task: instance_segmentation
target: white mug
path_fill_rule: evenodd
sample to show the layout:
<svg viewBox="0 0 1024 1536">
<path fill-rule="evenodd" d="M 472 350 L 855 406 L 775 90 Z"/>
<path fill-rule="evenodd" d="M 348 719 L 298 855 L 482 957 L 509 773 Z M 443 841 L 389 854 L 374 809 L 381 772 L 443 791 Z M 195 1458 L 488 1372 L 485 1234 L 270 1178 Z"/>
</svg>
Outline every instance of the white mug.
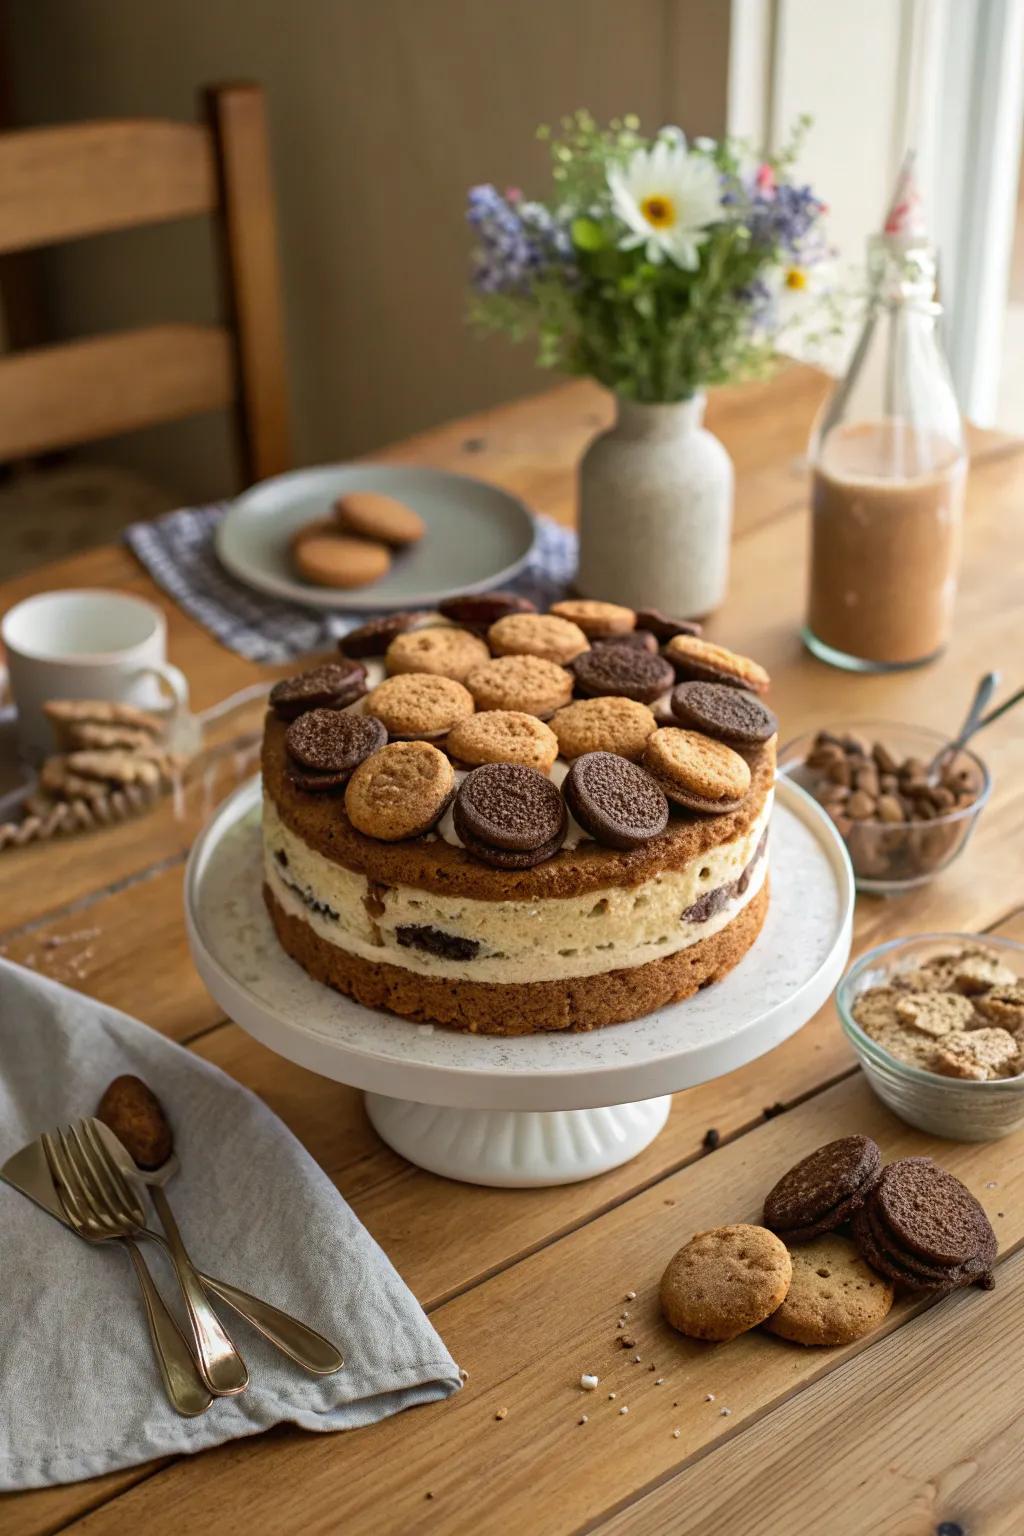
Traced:
<svg viewBox="0 0 1024 1536">
<path fill-rule="evenodd" d="M 28 761 L 38 761 L 54 750 L 53 734 L 42 708 L 48 700 L 79 699 L 114 701 L 147 710 L 167 711 L 167 699 L 160 685 L 171 693 L 173 715 L 188 707 L 188 683 L 180 670 L 166 661 L 166 621 L 160 609 L 141 598 L 115 591 L 81 589 L 45 592 L 18 603 L 3 616 L 0 633 L 6 653 L 11 693 L 17 708 L 17 733 L 20 752 Z"/>
</svg>

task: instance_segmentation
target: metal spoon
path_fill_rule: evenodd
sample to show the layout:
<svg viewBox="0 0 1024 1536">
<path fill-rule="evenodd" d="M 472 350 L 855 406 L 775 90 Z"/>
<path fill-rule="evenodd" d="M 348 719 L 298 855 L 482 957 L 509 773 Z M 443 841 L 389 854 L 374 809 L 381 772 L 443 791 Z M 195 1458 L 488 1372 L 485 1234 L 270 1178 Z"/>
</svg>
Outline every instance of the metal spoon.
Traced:
<svg viewBox="0 0 1024 1536">
<path fill-rule="evenodd" d="M 204 1289 L 217 1297 L 302 1368 L 316 1375 L 334 1374 L 344 1366 L 344 1357 L 331 1341 L 283 1310 L 229 1283 L 198 1271 L 198 1277 Z M 154 1205 L 165 1229 L 174 1220 L 163 1188 L 181 1167 L 173 1148 L 172 1132 L 161 1105 L 146 1085 L 141 1083 L 152 1123 L 139 1135 L 139 1125 L 130 1118 L 112 1127 L 104 1121 L 98 1121 L 105 1142 L 118 1165 L 127 1176 L 140 1180 L 150 1188 Z M 147 1146 L 152 1144 L 155 1131 L 157 1143 L 171 1150 L 158 1168 L 145 1167 Z M 145 1234 L 169 1250 L 169 1245 L 161 1235 L 147 1229 Z"/>
<path fill-rule="evenodd" d="M 928 777 L 933 778 L 938 775 L 943 762 L 955 755 L 984 723 L 983 714 L 1000 682 L 1000 676 L 996 671 L 989 671 L 980 678 L 969 708 L 957 735 L 939 750 L 929 766 Z"/>
</svg>

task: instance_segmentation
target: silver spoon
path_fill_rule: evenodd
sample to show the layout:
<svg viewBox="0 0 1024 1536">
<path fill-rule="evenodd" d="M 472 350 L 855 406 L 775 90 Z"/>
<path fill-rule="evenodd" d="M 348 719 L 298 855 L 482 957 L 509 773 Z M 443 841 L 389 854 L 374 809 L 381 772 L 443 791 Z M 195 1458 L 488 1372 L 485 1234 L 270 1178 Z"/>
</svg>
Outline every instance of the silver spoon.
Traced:
<svg viewBox="0 0 1024 1536">
<path fill-rule="evenodd" d="M 967 713 L 957 735 L 940 749 L 929 765 L 928 775 L 930 779 L 938 775 L 943 763 L 956 754 L 982 725 L 989 722 L 984 718 L 984 712 L 1000 682 L 1000 676 L 996 671 L 989 671 L 980 678 Z"/>
</svg>

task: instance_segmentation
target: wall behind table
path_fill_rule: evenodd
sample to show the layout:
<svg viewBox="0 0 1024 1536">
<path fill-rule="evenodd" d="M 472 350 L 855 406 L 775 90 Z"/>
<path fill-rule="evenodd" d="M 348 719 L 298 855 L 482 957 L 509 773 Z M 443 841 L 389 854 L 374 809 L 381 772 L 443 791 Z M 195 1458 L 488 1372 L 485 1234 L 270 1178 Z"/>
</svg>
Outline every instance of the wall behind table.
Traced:
<svg viewBox="0 0 1024 1536">
<path fill-rule="evenodd" d="M 546 150 L 534 140 L 534 127 L 582 104 L 602 117 L 637 109 L 648 126 L 678 120 L 690 133 L 722 131 L 725 117 L 729 7 L 716 0 L 439 0 L 96 0 L 70 6 L 66 0 L 15 1 L 4 12 L 15 121 L 22 125 L 113 115 L 193 116 L 197 87 L 220 79 L 255 78 L 268 88 L 285 281 L 296 463 L 323 461 L 358 453 L 439 421 L 540 387 L 529 348 L 475 340 L 464 325 L 467 234 L 463 219 L 465 188 L 480 179 L 546 191 Z M 56 339 L 156 318 L 212 318 L 217 311 L 208 226 L 196 222 L 99 239 L 45 254 L 44 273 L 48 331 Z M 91 452 L 147 472 L 186 500 L 223 494 L 234 485 L 227 423 L 205 420 L 152 431 Z"/>
</svg>

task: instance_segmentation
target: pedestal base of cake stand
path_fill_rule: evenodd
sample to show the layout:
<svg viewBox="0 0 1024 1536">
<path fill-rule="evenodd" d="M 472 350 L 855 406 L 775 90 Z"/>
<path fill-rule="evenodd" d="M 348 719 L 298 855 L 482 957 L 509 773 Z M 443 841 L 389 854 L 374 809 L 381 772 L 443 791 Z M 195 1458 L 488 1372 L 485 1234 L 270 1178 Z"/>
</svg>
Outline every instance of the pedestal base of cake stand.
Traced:
<svg viewBox="0 0 1024 1536">
<path fill-rule="evenodd" d="M 368 1117 L 381 1139 L 402 1156 L 428 1171 L 459 1181 L 501 1187 L 537 1187 L 576 1182 L 594 1177 L 633 1159 L 657 1137 L 667 1121 L 672 1095 L 620 1105 L 550 1112 L 464 1109 L 423 1104 L 367 1092 L 365 1100 Z"/>
<path fill-rule="evenodd" d="M 193 959 L 204 983 L 228 1016 L 271 1050 L 313 1072 L 365 1091 L 369 1118 L 382 1139 L 405 1158 L 435 1173 L 464 1182 L 510 1187 L 569 1183 L 598 1175 L 635 1157 L 657 1136 L 668 1118 L 671 1093 L 708 1082 L 747 1064 L 792 1035 L 825 1003 L 845 967 L 851 940 L 854 883 L 847 853 L 834 825 L 810 797 L 784 778 L 777 786 L 770 847 L 771 897 L 763 930 L 748 955 L 723 979 L 686 1000 L 631 1022 L 577 1034 L 554 1032 L 514 1037 L 458 1032 L 368 1009 L 313 980 L 279 945 L 263 903 L 259 781 L 244 785 L 219 809 L 194 845 L 186 874 L 185 919 Z"/>
</svg>

